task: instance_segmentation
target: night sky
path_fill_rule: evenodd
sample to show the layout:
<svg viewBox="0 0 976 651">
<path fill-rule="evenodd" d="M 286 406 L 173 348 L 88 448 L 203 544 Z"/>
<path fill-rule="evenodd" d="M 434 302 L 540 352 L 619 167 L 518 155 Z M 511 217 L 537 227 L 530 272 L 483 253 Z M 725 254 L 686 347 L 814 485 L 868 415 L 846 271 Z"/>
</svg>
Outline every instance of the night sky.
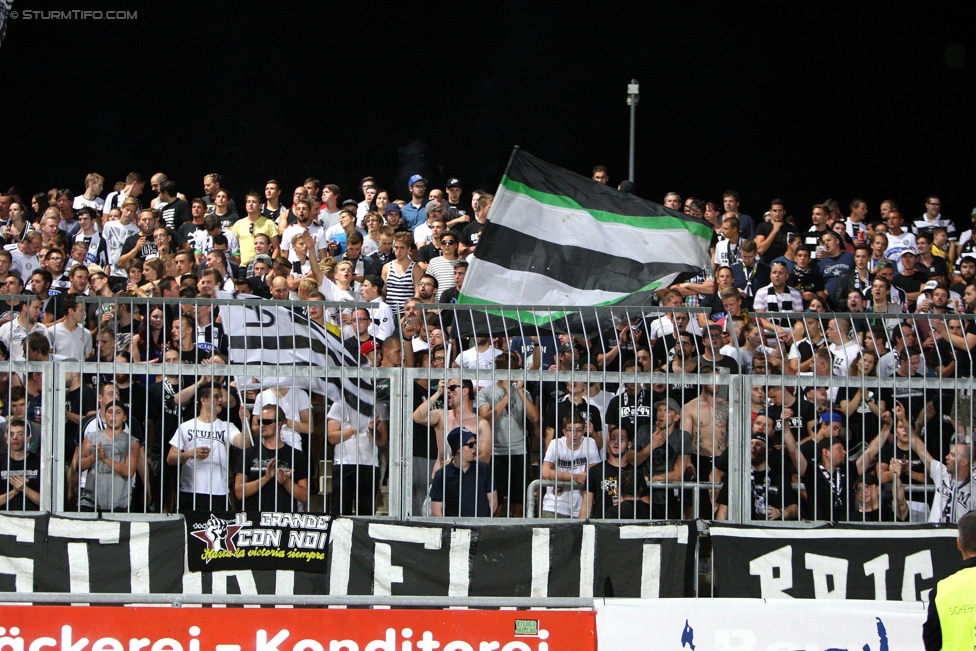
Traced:
<svg viewBox="0 0 976 651">
<path fill-rule="evenodd" d="M 468 191 L 480 186 L 494 191 L 514 144 L 552 163 L 589 175 L 593 164 L 607 164 L 614 185 L 627 175 L 629 116 L 625 86 L 632 77 L 639 81 L 636 176 L 638 194 L 660 202 L 666 190 L 718 201 L 726 188 L 741 190 L 744 212 L 761 216 L 771 197 L 783 197 L 790 212 L 806 223 L 812 204 L 832 196 L 845 206 L 854 197 L 866 198 L 873 216 L 882 198 L 896 199 L 909 219 L 921 214 L 926 193 L 940 193 L 944 212 L 965 229 L 976 197 L 973 185 L 976 41 L 970 3 L 845 4 L 841 13 L 808 3 L 636 3 L 629 5 L 549 3 L 538 10 L 514 3 L 382 7 L 376 3 L 114 2 L 64 3 L 15 0 L 14 10 L 137 9 L 135 21 L 11 20 L 0 51 L 4 128 L 0 186 L 16 185 L 28 193 L 66 185 L 80 194 L 85 174 L 96 170 L 107 177 L 107 190 L 129 171 L 168 173 L 189 197 L 201 195 L 203 174 L 219 171 L 240 203 L 244 192 L 273 176 L 289 187 L 313 175 L 360 200 L 356 185 L 368 173 L 405 199 L 407 176 L 420 172 L 441 188 L 447 176 L 460 176 Z"/>
</svg>

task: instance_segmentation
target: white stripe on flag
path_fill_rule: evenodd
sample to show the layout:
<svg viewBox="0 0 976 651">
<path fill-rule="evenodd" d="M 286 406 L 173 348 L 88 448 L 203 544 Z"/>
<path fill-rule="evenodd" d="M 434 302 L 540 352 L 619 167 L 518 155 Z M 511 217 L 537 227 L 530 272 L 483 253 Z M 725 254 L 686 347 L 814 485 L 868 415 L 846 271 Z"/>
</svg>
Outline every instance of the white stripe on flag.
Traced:
<svg viewBox="0 0 976 651">
<path fill-rule="evenodd" d="M 706 252 L 708 243 L 700 238 L 690 236 L 687 230 L 676 228 L 643 228 L 626 224 L 601 222 L 583 210 L 557 207 L 542 203 L 531 197 L 508 189 L 501 185 L 492 206 L 492 222 L 518 231 L 538 239 L 562 245 L 593 249 L 596 245 L 602 253 L 632 259 L 643 263 L 662 262 L 699 265 L 701 251 L 695 251 L 691 245 L 700 241 Z M 646 220 L 650 224 L 656 217 L 641 217 Z"/>
<path fill-rule="evenodd" d="M 507 305 L 532 305 L 577 306 L 607 304 L 631 295 L 625 292 L 613 292 L 601 290 L 582 290 L 540 274 L 522 271 L 514 271 L 476 257 L 472 262 L 464 284 L 464 294 L 473 297 L 490 297 L 491 302 Z M 660 279 L 661 287 L 668 286 L 678 274 L 670 274 Z"/>
</svg>

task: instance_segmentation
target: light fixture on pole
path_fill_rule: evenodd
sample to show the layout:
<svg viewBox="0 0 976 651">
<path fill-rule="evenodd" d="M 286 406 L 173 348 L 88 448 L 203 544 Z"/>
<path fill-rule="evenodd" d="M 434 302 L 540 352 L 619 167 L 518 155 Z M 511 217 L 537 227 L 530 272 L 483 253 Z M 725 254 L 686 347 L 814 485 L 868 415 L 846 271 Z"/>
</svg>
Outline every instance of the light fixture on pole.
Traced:
<svg viewBox="0 0 976 651">
<path fill-rule="evenodd" d="M 632 79 L 627 87 L 627 105 L 630 106 L 630 123 L 629 146 L 629 160 L 628 177 L 631 182 L 635 182 L 634 173 L 635 147 L 635 135 L 636 109 L 639 99 L 639 85 L 636 79 Z"/>
</svg>

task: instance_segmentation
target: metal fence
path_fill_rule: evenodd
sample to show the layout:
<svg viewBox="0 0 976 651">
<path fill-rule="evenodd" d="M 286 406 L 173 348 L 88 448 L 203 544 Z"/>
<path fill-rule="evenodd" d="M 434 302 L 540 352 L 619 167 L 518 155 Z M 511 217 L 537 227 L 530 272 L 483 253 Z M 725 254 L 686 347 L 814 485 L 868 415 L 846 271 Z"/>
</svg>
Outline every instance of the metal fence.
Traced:
<svg viewBox="0 0 976 651">
<path fill-rule="evenodd" d="M 0 467 L 7 490 L 0 510 L 109 511 L 132 513 L 238 509 L 327 512 L 404 518 L 436 516 L 758 520 L 925 521 L 934 502 L 940 519 L 955 521 L 952 497 L 939 496 L 971 473 L 973 371 L 966 331 L 976 332 L 972 316 L 761 313 L 716 320 L 704 309 L 678 307 L 557 312 L 537 308 L 481 309 L 430 305 L 407 309 L 402 327 L 380 341 L 386 315 L 376 304 L 190 299 L 84 298 L 85 315 L 74 326 L 29 336 L 31 322 L 0 331 L 9 351 L 0 378 L 5 452 Z M 91 333 L 90 362 L 79 359 L 89 350 L 78 327 Z M 25 315 L 15 302 L 7 313 L 16 321 Z"/>
</svg>

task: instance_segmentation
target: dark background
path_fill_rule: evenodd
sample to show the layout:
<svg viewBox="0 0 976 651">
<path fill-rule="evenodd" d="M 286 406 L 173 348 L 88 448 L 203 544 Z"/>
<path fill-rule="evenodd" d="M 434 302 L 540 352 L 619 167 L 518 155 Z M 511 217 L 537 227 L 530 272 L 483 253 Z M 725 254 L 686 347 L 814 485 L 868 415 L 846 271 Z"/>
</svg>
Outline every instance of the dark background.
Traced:
<svg viewBox="0 0 976 651">
<path fill-rule="evenodd" d="M 136 20 L 11 20 L 0 53 L 3 127 L 0 186 L 17 185 L 25 194 L 63 185 L 80 194 L 90 170 L 106 175 L 106 192 L 129 171 L 166 172 L 190 198 L 202 194 L 202 175 L 217 171 L 240 203 L 244 192 L 275 176 L 287 190 L 312 175 L 359 200 L 358 180 L 369 173 L 402 198 L 409 174 L 420 172 L 441 188 L 447 176 L 459 175 L 467 189 L 495 189 L 514 144 L 546 160 L 589 176 L 593 164 L 606 164 L 615 185 L 627 174 L 629 114 L 625 86 L 633 76 L 642 84 L 637 123 L 637 194 L 660 202 L 667 190 L 717 201 L 727 187 L 741 190 L 744 211 L 759 217 L 772 197 L 780 197 L 803 223 L 812 204 L 832 196 L 846 206 L 854 196 L 868 200 L 871 218 L 884 198 L 896 199 L 910 220 L 921 214 L 926 193 L 940 193 L 945 214 L 965 229 L 976 195 L 970 188 L 974 170 L 974 37 L 971 3 L 849 4 L 835 10 L 782 3 L 657 3 L 568 5 L 472 4 L 382 6 L 376 3 L 114 2 L 44 2 L 15 0 L 14 11 L 64 9 L 137 10 Z"/>
</svg>

